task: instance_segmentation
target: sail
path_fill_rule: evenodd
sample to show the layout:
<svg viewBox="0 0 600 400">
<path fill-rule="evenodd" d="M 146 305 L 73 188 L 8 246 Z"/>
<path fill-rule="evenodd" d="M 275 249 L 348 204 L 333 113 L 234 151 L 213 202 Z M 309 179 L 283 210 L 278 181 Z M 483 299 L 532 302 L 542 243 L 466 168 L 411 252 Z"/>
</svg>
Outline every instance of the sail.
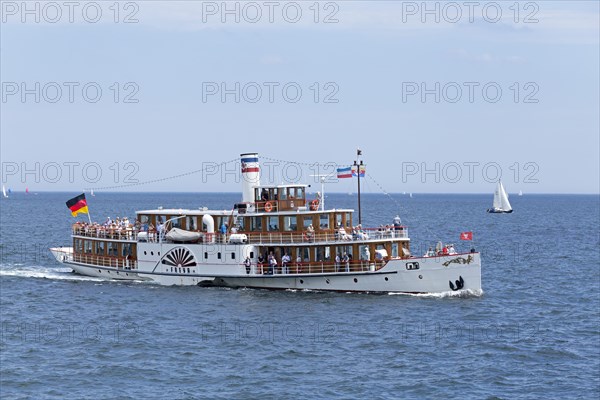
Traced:
<svg viewBox="0 0 600 400">
<path fill-rule="evenodd" d="M 500 208 L 504 211 L 510 211 L 513 209 L 512 208 L 508 199 L 508 196 L 501 182 L 499 182 L 500 197 L 500 201 L 501 205 Z"/>
<path fill-rule="evenodd" d="M 493 208 L 496 209 L 502 209 L 502 207 L 501 192 L 504 190 L 500 181 L 499 181 L 496 189 L 494 193 L 493 204 Z"/>
<path fill-rule="evenodd" d="M 3 184 L 2 189 L 3 197 L 7 198 L 8 196 L 6 192 L 6 189 L 4 185 Z"/>
</svg>

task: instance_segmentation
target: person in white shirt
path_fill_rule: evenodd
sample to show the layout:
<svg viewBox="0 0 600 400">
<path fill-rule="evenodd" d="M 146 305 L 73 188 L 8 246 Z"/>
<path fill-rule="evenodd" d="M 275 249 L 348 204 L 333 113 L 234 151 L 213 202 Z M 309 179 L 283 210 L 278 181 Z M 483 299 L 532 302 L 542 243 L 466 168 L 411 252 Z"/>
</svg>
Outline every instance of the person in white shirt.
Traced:
<svg viewBox="0 0 600 400">
<path fill-rule="evenodd" d="M 281 260 L 282 262 L 282 272 L 283 274 L 287 274 L 288 272 L 288 264 L 291 260 L 290 256 L 286 253 L 285 253 Z"/>
</svg>

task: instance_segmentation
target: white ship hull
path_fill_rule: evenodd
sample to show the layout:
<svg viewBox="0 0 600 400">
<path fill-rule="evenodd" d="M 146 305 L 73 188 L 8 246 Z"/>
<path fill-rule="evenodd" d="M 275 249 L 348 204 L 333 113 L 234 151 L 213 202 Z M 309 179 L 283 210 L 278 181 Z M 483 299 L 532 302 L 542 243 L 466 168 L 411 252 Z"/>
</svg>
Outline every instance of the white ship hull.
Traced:
<svg viewBox="0 0 600 400">
<path fill-rule="evenodd" d="M 159 259 L 140 264 L 140 268 L 135 271 L 77 263 L 52 249 L 58 261 L 69 265 L 76 273 L 108 279 L 143 280 L 150 281 L 163 285 L 184 285 L 217 286 L 241 288 L 287 289 L 357 292 L 439 293 L 457 289 L 476 291 L 481 291 L 481 262 L 479 253 L 469 253 L 444 256 L 397 259 L 390 260 L 385 266 L 375 271 L 316 273 L 297 273 L 294 267 L 290 265 L 288 273 L 278 273 L 271 275 L 262 274 L 254 264 L 247 275 L 244 267 L 238 263 L 217 265 L 213 264 L 197 265 L 192 273 L 171 272 L 161 264 Z M 245 250 L 246 246 L 238 246 Z"/>
<path fill-rule="evenodd" d="M 480 259 L 477 253 L 477 259 L 466 265 L 443 267 L 441 263 L 454 259 L 450 257 L 438 257 L 437 260 L 411 259 L 393 261 L 377 272 L 367 272 L 327 274 L 274 275 L 258 277 L 243 276 L 237 277 L 221 277 L 216 280 L 219 285 L 234 287 L 246 287 L 276 289 L 318 290 L 352 292 L 388 292 L 411 293 L 437 293 L 446 292 L 452 290 L 448 282 L 454 282 L 462 277 L 464 285 L 461 289 L 465 290 L 480 291 L 481 285 L 480 264 L 474 265 Z M 405 270 L 405 262 L 419 262 L 422 267 L 418 270 Z"/>
</svg>

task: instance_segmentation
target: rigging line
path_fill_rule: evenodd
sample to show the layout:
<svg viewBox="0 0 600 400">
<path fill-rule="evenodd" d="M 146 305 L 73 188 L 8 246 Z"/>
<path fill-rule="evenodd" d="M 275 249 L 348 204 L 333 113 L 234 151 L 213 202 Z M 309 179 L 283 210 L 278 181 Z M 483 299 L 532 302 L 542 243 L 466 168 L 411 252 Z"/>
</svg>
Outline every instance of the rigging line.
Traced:
<svg viewBox="0 0 600 400">
<path fill-rule="evenodd" d="M 428 241 L 434 241 L 438 240 L 432 230 L 426 224 L 422 225 L 421 224 L 425 237 L 422 239 L 421 246 Z M 391 194 L 384 190 L 382 186 L 373 178 L 371 174 L 367 173 L 366 175 L 379 187 L 382 192 L 398 207 L 399 213 L 402 208 L 399 202 L 391 196 Z M 402 218 L 405 223 L 406 221 L 405 214 L 401 213 L 403 216 Z M 419 248 L 421 249 L 416 250 L 423 250 L 423 248 Z"/>
<path fill-rule="evenodd" d="M 294 161 L 278 159 L 265 156 L 261 156 L 261 159 L 278 162 L 285 163 L 302 165 L 309 166 L 331 166 L 332 164 L 338 167 L 347 167 L 352 165 L 353 164 L 339 163 L 334 161 L 330 161 L 323 163 L 318 162 L 312 163 Z"/>
<path fill-rule="evenodd" d="M 117 189 L 127 187 L 146 185 L 147 184 L 161 182 L 179 178 L 203 172 L 205 168 L 201 169 L 187 172 L 167 177 L 159 178 L 151 180 L 140 182 L 130 183 L 119 185 L 100 187 L 94 187 L 84 188 L 84 190 L 100 190 Z M 239 160 L 236 158 L 231 160 L 218 164 L 218 166 L 222 166 Z M 214 168 L 214 165 L 211 165 L 211 168 Z"/>
<path fill-rule="evenodd" d="M 370 173 L 365 174 L 370 178 L 380 190 L 395 204 L 398 209 L 399 213 L 402 208 L 402 207 L 398 201 L 391 196 L 389 192 L 384 189 L 373 177 Z"/>
</svg>

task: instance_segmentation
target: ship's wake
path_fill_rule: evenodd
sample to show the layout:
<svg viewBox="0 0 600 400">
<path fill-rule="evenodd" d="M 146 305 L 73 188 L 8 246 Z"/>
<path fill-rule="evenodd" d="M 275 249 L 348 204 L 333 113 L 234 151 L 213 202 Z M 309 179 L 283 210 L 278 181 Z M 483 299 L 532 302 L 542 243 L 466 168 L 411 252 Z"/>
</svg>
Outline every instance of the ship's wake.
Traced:
<svg viewBox="0 0 600 400">
<path fill-rule="evenodd" d="M 10 264 L 0 264 L 0 276 L 45 279 L 71 281 L 84 281 L 105 282 L 106 280 L 99 278 L 85 276 L 74 273 L 72 269 L 63 267 L 47 267 L 38 265 Z"/>
<path fill-rule="evenodd" d="M 429 298 L 475 298 L 482 297 L 484 293 L 482 289 L 473 290 L 471 289 L 466 289 L 464 290 L 453 291 L 449 291 L 438 293 L 423 293 L 415 294 L 407 293 L 393 292 L 387 293 L 390 295 L 400 295 L 416 297 Z"/>
</svg>

